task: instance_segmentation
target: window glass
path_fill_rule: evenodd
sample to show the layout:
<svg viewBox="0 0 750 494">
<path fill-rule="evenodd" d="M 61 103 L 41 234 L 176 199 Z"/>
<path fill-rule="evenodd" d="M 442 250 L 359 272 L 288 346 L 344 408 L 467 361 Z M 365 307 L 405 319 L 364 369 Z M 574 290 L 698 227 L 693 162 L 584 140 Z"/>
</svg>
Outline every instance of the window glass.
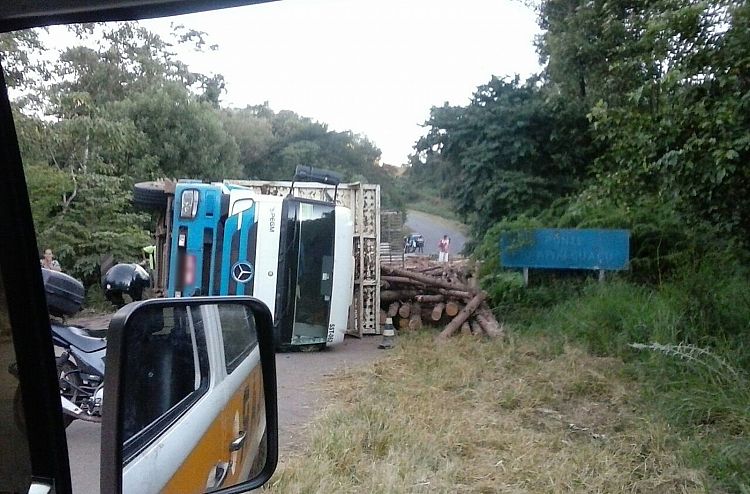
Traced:
<svg viewBox="0 0 750 494">
<path fill-rule="evenodd" d="M 254 316 L 249 312 L 245 306 L 237 304 L 224 304 L 219 306 L 219 310 L 223 341 L 227 373 L 231 373 L 242 361 L 250 352 L 257 343 L 257 334 L 255 325 Z"/>
<path fill-rule="evenodd" d="M 0 492 L 27 492 L 31 473 L 30 458 L 27 440 L 24 431 L 22 402 L 17 378 L 13 375 L 15 367 L 15 356 L 2 276 L 0 271 Z"/>
<path fill-rule="evenodd" d="M 129 321 L 124 335 L 122 384 L 121 398 L 123 405 L 123 429 L 124 455 L 126 459 L 148 443 L 192 403 L 206 391 L 209 382 L 207 352 L 202 320 L 199 310 L 190 310 L 186 307 L 170 308 L 154 307 L 138 311 Z"/>
<path fill-rule="evenodd" d="M 333 206 L 313 204 L 300 204 L 299 227 L 298 262 L 297 266 L 296 309 L 293 338 L 296 342 L 323 343 L 327 334 L 332 287 L 334 236 L 335 223 Z"/>
</svg>

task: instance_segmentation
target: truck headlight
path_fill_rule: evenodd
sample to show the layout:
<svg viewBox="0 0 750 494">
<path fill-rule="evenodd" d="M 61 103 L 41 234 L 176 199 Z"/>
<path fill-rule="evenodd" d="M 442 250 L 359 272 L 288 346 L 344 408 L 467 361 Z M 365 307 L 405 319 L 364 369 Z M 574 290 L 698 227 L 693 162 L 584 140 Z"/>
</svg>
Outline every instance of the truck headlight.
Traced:
<svg viewBox="0 0 750 494">
<path fill-rule="evenodd" d="M 196 216 L 199 202 L 199 191 L 195 189 L 189 189 L 183 191 L 181 195 L 180 216 L 181 219 L 191 219 Z"/>
</svg>

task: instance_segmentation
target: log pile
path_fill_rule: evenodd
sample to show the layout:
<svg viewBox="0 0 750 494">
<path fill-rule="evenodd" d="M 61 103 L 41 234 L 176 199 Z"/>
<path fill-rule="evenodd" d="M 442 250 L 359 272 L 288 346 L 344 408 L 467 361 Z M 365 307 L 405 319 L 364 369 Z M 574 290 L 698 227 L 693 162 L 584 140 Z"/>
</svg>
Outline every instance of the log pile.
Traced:
<svg viewBox="0 0 750 494">
<path fill-rule="evenodd" d="M 503 337 L 503 327 L 498 323 L 486 302 L 487 295 L 477 285 L 468 263 L 464 260 L 441 263 L 425 258 L 414 258 L 404 268 L 388 265 L 381 265 L 381 306 L 380 317 L 383 324 L 388 317 L 393 319 L 395 327 L 403 331 L 420 329 L 424 325 L 443 327 L 437 338 L 442 341 L 455 334 L 496 337 Z"/>
</svg>

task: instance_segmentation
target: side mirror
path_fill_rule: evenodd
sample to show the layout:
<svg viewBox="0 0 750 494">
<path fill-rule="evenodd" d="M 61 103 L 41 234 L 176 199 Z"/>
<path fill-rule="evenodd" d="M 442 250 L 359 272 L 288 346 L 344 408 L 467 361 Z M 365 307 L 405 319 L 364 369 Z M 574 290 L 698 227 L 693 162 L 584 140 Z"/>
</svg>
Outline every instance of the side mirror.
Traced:
<svg viewBox="0 0 750 494">
<path fill-rule="evenodd" d="M 102 418 L 101 492 L 144 494 L 162 492 L 196 493 L 211 492 L 237 493 L 257 488 L 268 480 L 276 469 L 278 439 L 275 368 L 272 319 L 266 305 L 254 298 L 233 296 L 154 299 L 127 305 L 115 314 L 109 326 Z"/>
</svg>

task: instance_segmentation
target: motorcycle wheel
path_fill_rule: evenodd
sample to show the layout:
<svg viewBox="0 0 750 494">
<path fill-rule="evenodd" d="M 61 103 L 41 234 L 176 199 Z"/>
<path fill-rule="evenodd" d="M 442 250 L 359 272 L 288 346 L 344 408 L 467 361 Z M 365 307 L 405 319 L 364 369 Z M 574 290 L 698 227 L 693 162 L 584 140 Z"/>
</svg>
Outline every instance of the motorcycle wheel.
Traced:
<svg viewBox="0 0 750 494">
<path fill-rule="evenodd" d="M 69 360 L 59 367 L 59 382 L 61 395 L 75 404 L 79 394 L 78 388 L 82 385 L 77 368 Z M 67 428 L 75 419 L 74 417 L 63 412 L 63 419 L 64 427 Z"/>
</svg>

